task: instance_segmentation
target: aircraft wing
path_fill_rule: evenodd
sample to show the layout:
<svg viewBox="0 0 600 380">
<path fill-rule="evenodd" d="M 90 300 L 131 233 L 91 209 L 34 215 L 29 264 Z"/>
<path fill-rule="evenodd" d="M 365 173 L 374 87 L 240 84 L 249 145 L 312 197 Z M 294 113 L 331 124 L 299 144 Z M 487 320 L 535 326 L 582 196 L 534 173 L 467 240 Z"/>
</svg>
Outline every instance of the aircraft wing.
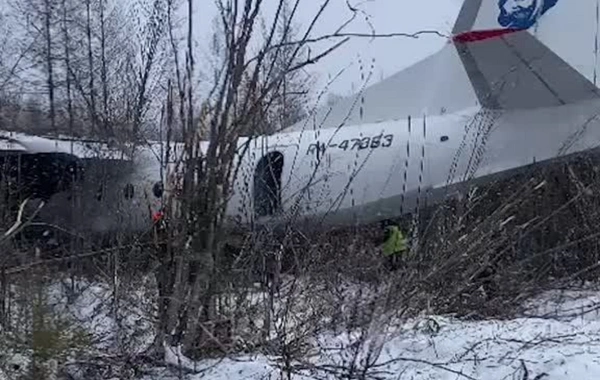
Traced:
<svg viewBox="0 0 600 380">
<path fill-rule="evenodd" d="M 83 159 L 120 160 L 127 160 L 128 158 L 126 154 L 116 147 L 110 147 L 107 143 L 64 138 L 49 138 L 19 133 L 7 132 L 2 131 L 0 134 L 0 151 L 11 152 L 21 152 L 33 154 L 38 153 L 55 153 L 70 154 L 78 158 Z"/>
<path fill-rule="evenodd" d="M 27 152 L 27 149 L 22 145 L 15 141 L 8 139 L 4 139 L 0 138 L 0 152 Z"/>
</svg>

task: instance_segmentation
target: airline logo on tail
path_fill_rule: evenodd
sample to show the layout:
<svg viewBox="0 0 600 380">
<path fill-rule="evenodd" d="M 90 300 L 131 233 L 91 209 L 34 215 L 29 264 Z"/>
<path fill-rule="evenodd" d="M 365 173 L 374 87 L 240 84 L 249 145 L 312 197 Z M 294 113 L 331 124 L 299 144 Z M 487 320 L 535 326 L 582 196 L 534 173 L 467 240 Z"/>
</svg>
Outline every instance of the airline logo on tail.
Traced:
<svg viewBox="0 0 600 380">
<path fill-rule="evenodd" d="M 523 30 L 531 28 L 537 22 L 539 18 L 556 5 L 559 0 L 498 0 L 498 5 L 500 12 L 498 19 L 498 23 L 502 26 L 506 28 Z"/>
</svg>

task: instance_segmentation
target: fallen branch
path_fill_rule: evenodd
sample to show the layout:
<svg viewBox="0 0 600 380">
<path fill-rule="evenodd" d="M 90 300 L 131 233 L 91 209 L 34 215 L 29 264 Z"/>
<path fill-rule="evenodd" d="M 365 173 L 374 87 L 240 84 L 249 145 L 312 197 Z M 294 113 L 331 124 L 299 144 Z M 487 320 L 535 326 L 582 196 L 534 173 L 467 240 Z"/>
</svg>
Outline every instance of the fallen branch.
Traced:
<svg viewBox="0 0 600 380">
<path fill-rule="evenodd" d="M 19 212 L 18 210 L 17 218 L 15 222 L 11 228 L 5 232 L 0 242 L 1 243 L 7 240 L 19 232 L 29 224 L 35 217 L 43 207 L 46 204 L 43 200 L 32 214 L 27 220 L 26 223 L 22 221 L 24 209 L 30 199 L 28 198 L 23 201 L 19 207 Z"/>
</svg>

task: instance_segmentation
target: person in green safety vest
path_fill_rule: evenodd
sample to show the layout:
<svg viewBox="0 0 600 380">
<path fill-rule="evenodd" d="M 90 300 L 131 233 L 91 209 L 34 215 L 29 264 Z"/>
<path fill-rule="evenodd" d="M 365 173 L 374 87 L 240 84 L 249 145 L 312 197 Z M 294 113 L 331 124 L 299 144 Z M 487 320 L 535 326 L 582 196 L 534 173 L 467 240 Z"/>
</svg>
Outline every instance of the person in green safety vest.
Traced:
<svg viewBox="0 0 600 380">
<path fill-rule="evenodd" d="M 398 225 L 390 225 L 384 228 L 384 241 L 382 249 L 384 255 L 391 270 L 397 269 L 399 262 L 408 250 L 408 242 Z"/>
</svg>

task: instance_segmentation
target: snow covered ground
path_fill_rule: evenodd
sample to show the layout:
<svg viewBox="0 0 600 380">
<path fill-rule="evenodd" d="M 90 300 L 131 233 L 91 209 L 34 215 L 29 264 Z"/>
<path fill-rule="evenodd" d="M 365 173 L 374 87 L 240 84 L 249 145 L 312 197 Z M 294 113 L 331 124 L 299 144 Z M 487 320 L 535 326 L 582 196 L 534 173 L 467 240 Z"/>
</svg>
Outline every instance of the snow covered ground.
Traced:
<svg viewBox="0 0 600 380">
<path fill-rule="evenodd" d="M 523 317 L 505 321 L 495 320 L 466 322 L 447 317 L 429 317 L 407 323 L 400 328 L 370 341 L 381 349 L 379 358 L 367 373 L 367 378 L 396 379 L 440 379 L 525 380 L 600 379 L 600 293 L 590 291 L 549 292 L 530 303 L 527 313 Z M 199 372 L 186 377 L 193 380 L 206 379 L 281 379 L 275 357 L 249 356 L 226 359 L 221 361 L 186 362 L 188 367 Z M 314 365 L 313 372 L 305 371 L 303 375 L 295 374 L 292 379 L 332 379 L 341 378 L 340 366 L 348 366 L 348 359 L 352 357 L 349 337 L 344 334 L 336 336 L 321 336 L 314 354 L 308 361 Z M 166 358 L 174 364 L 186 364 L 174 349 Z M 166 371 L 144 379 L 171 379 Z M 376 345 L 381 339 L 381 346 Z"/>
<path fill-rule="evenodd" d="M 301 362 L 293 363 L 297 371 L 289 378 L 299 380 L 353 378 L 376 379 L 427 380 L 431 379 L 532 380 L 600 379 L 600 290 L 549 291 L 529 303 L 523 316 L 510 320 L 462 321 L 451 316 L 429 316 L 401 323 L 389 323 L 384 331 L 375 325 L 365 341 L 360 341 L 358 332 L 335 334 L 321 334 L 312 341 Z M 112 303 L 108 298 L 111 292 L 110 286 L 77 283 L 79 296 L 71 300 L 62 312 L 70 314 L 97 338 L 96 343 L 99 352 L 110 352 L 115 349 L 115 330 L 120 330 L 131 338 L 135 338 L 125 349 L 134 354 L 143 351 L 152 341 L 152 323 L 147 318 L 152 309 L 150 296 L 141 291 L 131 293 L 132 302 L 121 301 L 124 308 L 121 322 L 117 325 L 113 322 Z M 288 378 L 281 372 L 282 362 L 279 357 L 259 355 L 236 356 L 220 360 L 208 360 L 194 362 L 182 356 L 176 348 L 168 348 L 165 360 L 172 368 L 157 368 L 143 380 L 199 379 L 273 379 Z M 17 363 L 23 369 L 26 362 L 21 353 L 8 354 L 4 364 Z M 55 303 L 66 304 L 61 291 L 55 287 Z M 174 367 L 187 369 L 174 374 Z M 0 373 L 0 380 L 11 378 Z M 353 377 L 349 373 L 349 368 L 354 368 Z M 379 354 L 369 358 L 368 352 Z M 370 365 L 364 366 L 368 358 Z"/>
</svg>

